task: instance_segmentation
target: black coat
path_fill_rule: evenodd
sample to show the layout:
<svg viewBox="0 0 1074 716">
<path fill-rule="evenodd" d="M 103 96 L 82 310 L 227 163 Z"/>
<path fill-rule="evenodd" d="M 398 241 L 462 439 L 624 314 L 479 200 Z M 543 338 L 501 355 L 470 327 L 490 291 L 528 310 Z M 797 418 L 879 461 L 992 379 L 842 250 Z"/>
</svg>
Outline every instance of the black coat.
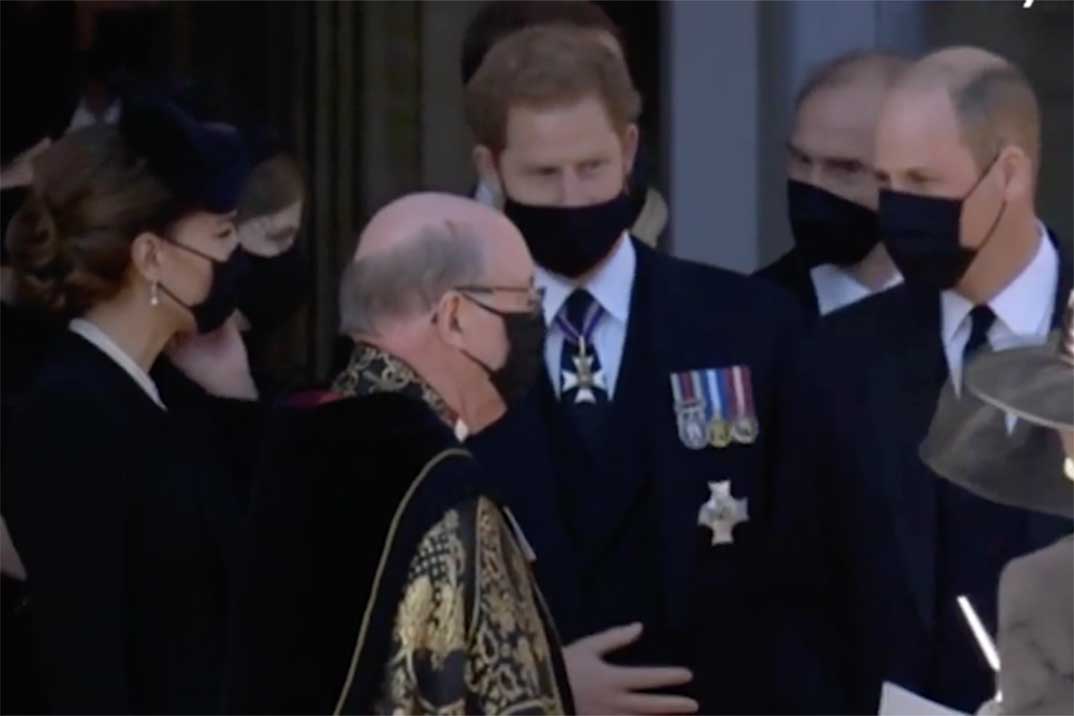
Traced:
<svg viewBox="0 0 1074 716">
<path fill-rule="evenodd" d="M 965 548 L 946 548 L 966 557 L 976 606 L 986 625 L 995 634 L 995 593 L 1000 569 L 1011 558 L 1049 544 L 1072 527 L 1068 521 L 993 504 L 967 494 L 959 496 L 976 519 L 995 526 L 995 534 L 963 535 L 941 528 L 941 502 L 949 488 L 920 460 L 918 449 L 927 432 L 948 372 L 941 339 L 941 301 L 939 292 L 904 284 L 835 313 L 823 323 L 798 369 L 796 409 L 797 441 L 783 453 L 775 518 L 779 535 L 798 552 L 795 560 L 802 598 L 810 594 L 831 609 L 832 641 L 841 649 L 849 701 L 842 707 L 853 713 L 875 713 L 881 682 L 888 680 L 957 708 L 973 710 L 994 694 L 993 678 L 955 606 L 939 588 L 950 575 L 944 568 L 945 540 L 969 541 Z M 1071 284 L 1070 258 L 1062 257 L 1054 320 L 1058 322 Z"/>
<path fill-rule="evenodd" d="M 39 372 L 35 385 L 4 423 L 4 511 L 29 575 L 35 655 L 50 710 L 68 713 L 205 713 L 219 711 L 226 639 L 227 573 L 233 532 L 240 520 L 235 490 L 212 453 L 199 426 L 192 426 L 159 408 L 123 370 L 95 346 L 72 332 L 59 337 L 54 355 Z"/>
<path fill-rule="evenodd" d="M 811 316 L 819 316 L 819 305 L 815 287 L 810 272 L 810 267 L 803 259 L 797 249 L 792 249 L 774 262 L 756 272 L 754 276 L 767 280 L 786 290 L 798 299 L 803 310 Z"/>
<path fill-rule="evenodd" d="M 808 648 L 809 619 L 783 618 L 773 610 L 796 607 L 794 594 L 774 593 L 775 561 L 764 558 L 764 526 L 769 502 L 768 483 L 781 440 L 785 364 L 795 349 L 805 319 L 788 295 L 757 280 L 661 255 L 635 242 L 637 265 L 622 363 L 614 395 L 610 442 L 601 467 L 613 479 L 594 490 L 590 484 L 593 472 L 567 436 L 551 383 L 546 374 L 526 403 L 468 443 L 484 466 L 502 481 L 501 487 L 537 554 L 537 575 L 565 643 L 607 628 L 639 620 L 646 626 L 638 645 L 609 657 L 625 663 L 682 665 L 693 669 L 694 682 L 683 691 L 700 699 L 702 712 L 776 712 L 825 708 L 817 699 L 823 676 L 820 657 Z M 695 451 L 685 447 L 679 437 L 670 379 L 672 373 L 731 366 L 750 366 L 760 431 L 756 444 Z M 733 496 L 749 498 L 750 521 L 734 529 L 734 544 L 713 546 L 709 529 L 698 525 L 698 509 L 710 496 L 708 483 L 730 479 Z M 566 506 L 584 491 L 592 507 L 584 536 L 573 530 Z"/>
</svg>

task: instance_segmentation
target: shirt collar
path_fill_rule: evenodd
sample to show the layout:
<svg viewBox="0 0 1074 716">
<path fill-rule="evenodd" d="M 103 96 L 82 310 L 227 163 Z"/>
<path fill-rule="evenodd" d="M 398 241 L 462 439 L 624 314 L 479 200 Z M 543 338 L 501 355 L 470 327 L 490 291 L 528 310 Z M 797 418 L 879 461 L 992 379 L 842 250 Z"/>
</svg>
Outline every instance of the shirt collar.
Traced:
<svg viewBox="0 0 1074 716">
<path fill-rule="evenodd" d="M 628 233 L 624 232 L 612 254 L 602 267 L 582 287 L 567 278 L 548 271 L 538 266 L 536 272 L 536 284 L 546 291 L 543 305 L 546 324 L 551 325 L 562 308 L 570 294 L 577 288 L 584 287 L 610 316 L 625 324 L 628 320 L 631 295 L 636 268 L 636 251 Z"/>
<path fill-rule="evenodd" d="M 817 294 L 818 306 L 822 315 L 829 313 L 868 297 L 875 292 L 861 283 L 846 268 L 832 264 L 821 264 L 809 270 Z M 896 271 L 875 293 L 883 292 L 902 283 L 903 278 L 900 272 Z"/>
<path fill-rule="evenodd" d="M 1057 252 L 1044 227 L 1039 225 L 1040 243 L 1034 258 L 1022 273 L 989 303 L 996 315 L 1016 336 L 1030 336 L 1040 333 L 1042 325 L 1046 333 L 1054 306 L 1055 294 L 1059 270 Z"/>
<path fill-rule="evenodd" d="M 1038 221 L 1039 245 L 1035 256 L 1019 275 L 988 303 L 1000 321 L 1016 336 L 1033 336 L 1040 333 L 1042 329 L 1046 332 L 1054 306 L 1054 293 L 1058 278 L 1058 255 L 1045 227 Z M 950 343 L 959 327 L 973 308 L 973 303 L 952 289 L 941 293 L 944 343 Z"/>
<path fill-rule="evenodd" d="M 69 330 L 77 334 L 92 344 L 106 355 L 130 376 L 155 404 L 161 408 L 165 409 L 157 388 L 151 377 L 106 333 L 95 324 L 82 318 L 76 318 L 69 322 Z"/>
</svg>

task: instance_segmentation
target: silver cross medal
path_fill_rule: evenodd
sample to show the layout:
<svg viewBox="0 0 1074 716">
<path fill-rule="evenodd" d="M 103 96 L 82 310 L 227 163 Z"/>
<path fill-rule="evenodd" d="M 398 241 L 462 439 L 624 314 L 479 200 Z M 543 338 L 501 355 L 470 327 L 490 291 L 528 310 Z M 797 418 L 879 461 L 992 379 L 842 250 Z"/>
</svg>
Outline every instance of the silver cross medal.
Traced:
<svg viewBox="0 0 1074 716">
<path fill-rule="evenodd" d="M 575 368 L 575 372 L 563 370 L 563 393 L 578 388 L 574 401 L 576 404 L 583 403 L 596 403 L 596 398 L 593 392 L 594 387 L 607 391 L 605 377 L 602 369 L 594 371 L 593 366 L 594 356 L 587 354 L 585 337 L 580 335 L 579 340 L 578 355 L 572 358 Z"/>
<path fill-rule="evenodd" d="M 730 491 L 730 481 L 708 482 L 711 493 L 710 499 L 699 508 L 698 525 L 710 528 L 713 534 L 712 539 L 712 545 L 733 543 L 732 531 L 736 525 L 748 520 L 748 497 L 740 500 L 734 498 Z"/>
</svg>

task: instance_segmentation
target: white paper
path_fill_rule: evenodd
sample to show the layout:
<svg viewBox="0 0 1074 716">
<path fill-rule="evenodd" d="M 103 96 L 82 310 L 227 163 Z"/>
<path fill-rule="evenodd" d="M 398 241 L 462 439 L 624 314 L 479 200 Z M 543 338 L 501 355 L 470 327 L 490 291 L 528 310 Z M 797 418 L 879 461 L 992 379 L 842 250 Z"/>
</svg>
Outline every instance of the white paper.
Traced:
<svg viewBox="0 0 1074 716">
<path fill-rule="evenodd" d="M 920 696 L 891 682 L 883 682 L 879 710 L 880 716 L 968 716 L 962 712 L 950 708 Z"/>
</svg>

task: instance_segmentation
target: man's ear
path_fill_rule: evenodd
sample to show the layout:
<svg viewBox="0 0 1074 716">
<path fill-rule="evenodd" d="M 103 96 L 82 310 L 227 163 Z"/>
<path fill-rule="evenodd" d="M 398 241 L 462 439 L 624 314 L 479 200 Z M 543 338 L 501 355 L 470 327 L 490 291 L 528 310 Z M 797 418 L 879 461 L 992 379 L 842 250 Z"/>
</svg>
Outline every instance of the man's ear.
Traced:
<svg viewBox="0 0 1074 716">
<path fill-rule="evenodd" d="M 997 162 L 1003 175 L 1004 183 L 1004 200 L 1009 201 L 1026 197 L 1031 197 L 1035 181 L 1035 166 L 1028 154 L 1020 147 L 1013 145 L 1009 145 L 1002 150 Z"/>
<path fill-rule="evenodd" d="M 451 290 L 443 296 L 438 303 L 434 317 L 434 323 L 441 339 L 445 343 L 460 350 L 466 346 L 462 335 L 464 321 L 461 295 Z"/>
<path fill-rule="evenodd" d="M 161 279 L 162 271 L 162 264 L 164 260 L 159 237 L 150 232 L 142 232 L 132 242 L 130 252 L 132 267 L 146 283 L 156 283 Z"/>
<path fill-rule="evenodd" d="M 479 145 L 473 148 L 472 156 L 476 172 L 484 185 L 502 196 L 504 192 L 501 180 L 496 165 L 496 158 L 491 149 L 483 145 Z"/>
</svg>

